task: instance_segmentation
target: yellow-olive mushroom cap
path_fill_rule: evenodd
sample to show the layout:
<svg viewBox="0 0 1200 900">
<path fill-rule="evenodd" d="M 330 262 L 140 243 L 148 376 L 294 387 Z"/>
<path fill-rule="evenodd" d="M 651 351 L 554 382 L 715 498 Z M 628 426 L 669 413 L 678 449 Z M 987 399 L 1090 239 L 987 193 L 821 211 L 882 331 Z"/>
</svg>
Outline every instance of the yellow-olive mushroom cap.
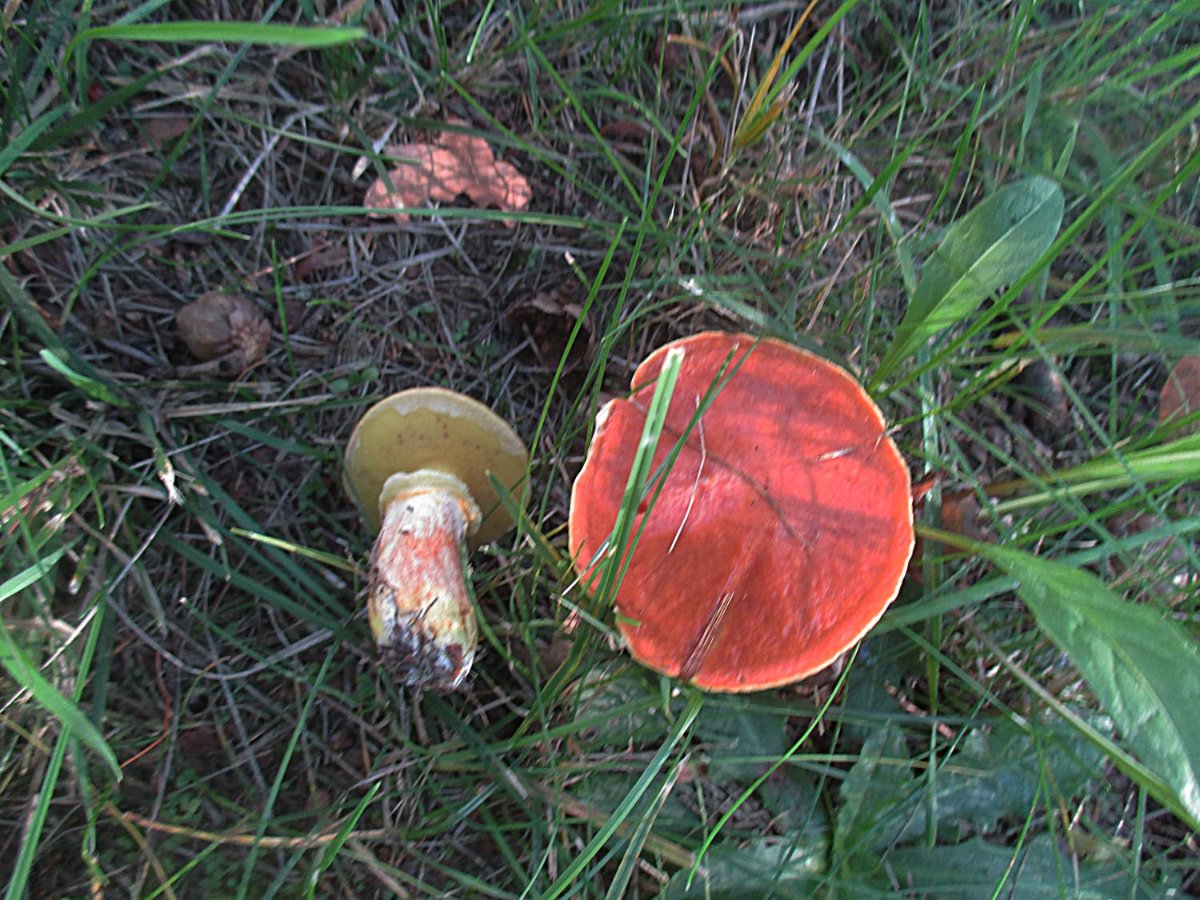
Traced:
<svg viewBox="0 0 1200 900">
<path fill-rule="evenodd" d="M 528 453 L 521 439 L 505 421 L 478 401 L 448 389 L 428 387 L 401 391 L 378 402 L 365 413 L 351 434 L 345 458 L 345 484 L 373 530 L 378 530 L 381 520 L 380 497 L 386 480 L 394 474 L 432 470 L 452 475 L 465 485 L 484 517 L 468 543 L 474 548 L 500 536 L 514 524 L 488 479 L 488 472 L 515 496 L 519 495 L 528 464 Z"/>
</svg>

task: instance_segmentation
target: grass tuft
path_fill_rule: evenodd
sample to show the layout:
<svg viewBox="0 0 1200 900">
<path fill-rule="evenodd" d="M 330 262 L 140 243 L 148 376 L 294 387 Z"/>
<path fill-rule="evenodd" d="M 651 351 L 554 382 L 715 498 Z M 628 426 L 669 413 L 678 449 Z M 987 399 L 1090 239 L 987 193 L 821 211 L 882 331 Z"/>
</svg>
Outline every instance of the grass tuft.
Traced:
<svg viewBox="0 0 1200 900">
<path fill-rule="evenodd" d="M 1178 358 L 1200 354 L 1199 26 L 1192 3 L 1146 0 L 1121 4 L 954 2 L 579 4 L 232 4 L 213 22 L 170 4 L 79 6 L 38 0 L 5 6 L 0 33 L 0 529 L 0 647 L 7 676 L 0 702 L 0 854 L 8 896 L 696 896 L 1087 894 L 1132 897 L 1197 892 L 1196 743 L 1186 721 L 1140 713 L 1193 707 L 1200 573 L 1194 421 L 1159 426 L 1157 396 Z M 704 695 L 639 668 L 619 648 L 607 582 L 598 604 L 573 572 L 565 532 L 570 491 L 600 406 L 655 347 L 710 327 L 784 338 L 846 365 L 874 391 L 916 476 L 935 480 L 919 511 L 921 548 L 899 600 L 841 669 L 788 688 L 745 696 Z M 451 697 L 405 691 L 376 667 L 363 610 L 368 536 L 340 485 L 342 445 L 363 409 L 385 393 L 422 384 L 448 385 L 493 406 L 529 441 L 534 461 L 518 530 L 471 558 L 484 645 L 467 688 Z M 517 214 L 447 202 L 401 226 L 365 215 L 362 196 L 394 144 L 423 139 L 456 118 L 534 185 L 532 209 Z M 246 294 L 273 327 L 267 355 L 243 373 L 196 368 L 173 323 L 181 306 L 211 289 Z M 1022 234 L 1011 201 L 1032 189 L 1047 221 Z M 1129 633 L 1071 623 L 1110 610 Z M 655 472 L 631 480 L 627 511 Z M 528 319 L 531 299 L 563 316 Z"/>
</svg>

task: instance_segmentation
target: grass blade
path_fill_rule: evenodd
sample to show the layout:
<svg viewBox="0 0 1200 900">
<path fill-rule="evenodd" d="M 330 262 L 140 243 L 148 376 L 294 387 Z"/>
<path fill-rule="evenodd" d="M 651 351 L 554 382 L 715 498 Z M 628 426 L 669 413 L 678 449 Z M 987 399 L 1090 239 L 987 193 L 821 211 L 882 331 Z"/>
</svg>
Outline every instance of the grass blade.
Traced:
<svg viewBox="0 0 1200 900">
<path fill-rule="evenodd" d="M 310 899 L 315 897 L 322 876 L 326 872 L 349 839 L 359 821 L 382 787 L 382 782 L 376 782 L 364 795 L 338 831 L 334 839 L 329 842 L 309 878 L 305 896 Z"/>
<path fill-rule="evenodd" d="M 858 4 L 860 0 L 845 0 L 822 25 L 784 72 L 782 78 L 776 83 L 782 61 L 818 2 L 812 0 L 805 9 L 774 56 L 770 65 L 749 103 L 744 117 L 734 134 L 732 144 L 735 149 L 742 149 L 757 142 L 787 106 L 778 97 L 794 81 L 799 71 L 842 19 Z"/>
<path fill-rule="evenodd" d="M 121 777 L 121 771 L 114 753 L 98 730 L 77 705 L 59 692 L 28 658 L 12 636 L 2 617 L 0 617 L 0 662 L 20 688 L 28 691 L 35 701 L 57 719 L 64 729 L 72 733 L 96 752 L 112 772 L 118 781 Z M 31 583 L 40 577 L 45 568 L 65 552 L 60 550 L 37 565 L 32 566 L 5 582 L 2 590 L 9 592 Z"/>
<path fill-rule="evenodd" d="M 673 349 L 667 354 L 648 408 L 646 420 L 614 526 L 609 548 L 613 564 L 606 566 L 594 595 L 607 605 L 617 590 L 626 565 L 626 549 L 629 543 L 636 513 L 651 472 L 652 461 L 665 421 L 667 412 L 683 361 L 684 353 L 683 349 Z"/>
<path fill-rule="evenodd" d="M 366 36 L 364 29 L 357 27 L 310 27 L 248 22 L 213 22 L 200 20 L 137 24 L 119 24 L 88 29 L 77 35 L 72 44 L 88 40 L 106 39 L 115 41 L 192 43 L 223 42 L 259 45 L 319 48 L 334 46 L 359 40 Z"/>
<path fill-rule="evenodd" d="M 1061 486 L 1047 488 L 999 502 L 995 507 L 996 514 L 1006 514 L 1018 509 L 1045 504 L 1053 497 L 1067 494 L 1078 497 L 1104 490 L 1120 490 L 1133 485 L 1162 480 L 1188 480 L 1200 477 L 1200 435 L 1192 435 L 1142 450 L 1128 452 L 1118 457 L 1110 455 L 1053 474 L 1054 483 Z M 1003 497 L 1036 485 L 1029 478 L 996 483 L 987 489 L 990 496 Z"/>
<path fill-rule="evenodd" d="M 675 746 L 686 736 L 703 705 L 704 694 L 694 689 L 689 695 L 688 704 L 680 714 L 673 728 L 641 775 L 603 827 L 543 895 L 548 900 L 561 896 L 575 884 L 578 877 L 627 818 L 648 789 Z"/>
<path fill-rule="evenodd" d="M 3 176 L 12 165 L 37 139 L 44 131 L 66 112 L 66 107 L 58 107 L 40 116 L 23 129 L 19 135 L 0 150 L 0 176 Z"/>
<path fill-rule="evenodd" d="M 57 786 L 67 751 L 75 749 L 75 740 L 82 735 L 64 726 L 60 732 L 41 780 L 41 785 L 24 829 L 24 839 L 9 878 L 4 900 L 16 900 L 30 895 L 28 884 L 50 808 L 55 803 Z M 103 626 L 104 608 L 100 607 L 80 656 L 75 687 L 75 699 L 80 699 L 92 667 Z M 0 620 L 0 635 L 7 637 L 7 630 Z M 86 717 L 84 722 L 91 726 Z"/>
<path fill-rule="evenodd" d="M 0 603 L 32 585 L 40 579 L 59 561 L 69 548 L 60 548 L 39 561 L 39 564 L 30 567 L 0 583 Z"/>
</svg>

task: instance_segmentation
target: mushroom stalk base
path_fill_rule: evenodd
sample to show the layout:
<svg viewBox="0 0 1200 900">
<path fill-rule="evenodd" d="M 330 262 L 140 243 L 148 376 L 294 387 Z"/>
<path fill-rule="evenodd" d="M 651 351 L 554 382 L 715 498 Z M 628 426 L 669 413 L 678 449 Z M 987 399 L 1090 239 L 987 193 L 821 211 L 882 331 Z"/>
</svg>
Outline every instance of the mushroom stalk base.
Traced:
<svg viewBox="0 0 1200 900">
<path fill-rule="evenodd" d="M 368 602 L 371 628 L 385 663 L 405 684 L 438 690 L 453 690 L 459 686 L 469 671 L 476 651 L 478 629 L 464 574 L 465 537 L 478 527 L 481 512 L 460 480 L 441 472 L 425 471 L 391 476 L 381 492 L 382 525 L 372 553 Z"/>
</svg>

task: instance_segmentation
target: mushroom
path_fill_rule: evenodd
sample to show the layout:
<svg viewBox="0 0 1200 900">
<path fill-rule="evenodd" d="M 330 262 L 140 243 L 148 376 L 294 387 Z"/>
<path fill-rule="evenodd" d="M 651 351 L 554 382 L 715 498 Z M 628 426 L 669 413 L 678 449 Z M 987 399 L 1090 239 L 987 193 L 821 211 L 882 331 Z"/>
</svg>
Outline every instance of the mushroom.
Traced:
<svg viewBox="0 0 1200 900">
<path fill-rule="evenodd" d="M 847 371 L 813 354 L 779 341 L 710 331 L 660 347 L 634 372 L 630 397 L 611 401 L 600 411 L 585 464 L 573 486 L 569 517 L 569 545 L 578 573 L 592 587 L 605 567 L 619 563 L 610 540 L 646 417 L 646 408 L 668 350 L 682 347 L 685 356 L 652 465 L 655 472 L 681 440 L 681 450 L 660 484 L 650 484 L 633 520 L 626 569 L 615 589 L 616 623 L 634 657 L 648 667 L 712 691 L 753 691 L 795 682 L 824 668 L 865 635 L 897 595 L 915 543 L 909 473 L 876 405 Z"/>
<path fill-rule="evenodd" d="M 447 389 L 428 387 L 402 391 L 376 403 L 363 415 L 352 433 L 345 456 L 345 485 L 361 508 L 370 527 L 379 531 L 371 555 L 368 592 L 369 624 L 385 661 L 406 684 L 450 691 L 461 685 L 473 662 L 478 631 L 464 569 L 467 552 L 500 536 L 514 524 L 488 476 L 515 494 L 523 484 L 528 464 L 528 451 L 512 428 L 483 404 Z"/>
</svg>

